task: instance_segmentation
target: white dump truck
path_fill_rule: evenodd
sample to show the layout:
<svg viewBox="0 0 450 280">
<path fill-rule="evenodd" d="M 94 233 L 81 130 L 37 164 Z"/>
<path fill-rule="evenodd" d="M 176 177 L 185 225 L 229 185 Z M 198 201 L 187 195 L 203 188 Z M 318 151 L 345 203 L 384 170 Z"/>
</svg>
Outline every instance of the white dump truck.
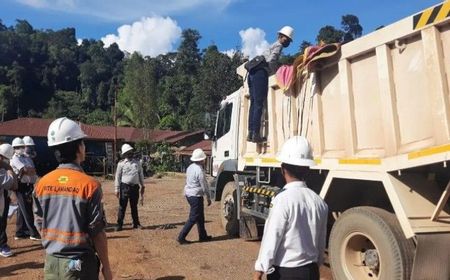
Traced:
<svg viewBox="0 0 450 280">
<path fill-rule="evenodd" d="M 279 87 L 275 76 L 270 77 L 266 110 L 263 117 L 262 132 L 268 142 L 258 144 L 246 141 L 249 108 L 248 89 L 245 81 L 242 87 L 224 100 L 218 114 L 212 150 L 213 182 L 211 187 L 214 199 L 220 201 L 223 226 L 229 234 L 237 234 L 249 238 L 256 237 L 258 227 L 268 215 L 271 198 L 280 190 L 280 164 L 275 158 L 285 141 L 295 135 L 303 135 L 310 141 L 317 165 L 312 168 L 307 182 L 327 203 L 330 210 L 328 248 L 328 258 L 335 279 L 450 279 L 450 209 L 448 199 L 450 195 L 450 89 L 450 0 L 387 26 L 341 46 L 337 54 L 323 60 L 311 70 L 302 68 L 297 88 L 285 91 Z M 245 79 L 246 73 L 242 65 L 237 71 Z"/>
</svg>

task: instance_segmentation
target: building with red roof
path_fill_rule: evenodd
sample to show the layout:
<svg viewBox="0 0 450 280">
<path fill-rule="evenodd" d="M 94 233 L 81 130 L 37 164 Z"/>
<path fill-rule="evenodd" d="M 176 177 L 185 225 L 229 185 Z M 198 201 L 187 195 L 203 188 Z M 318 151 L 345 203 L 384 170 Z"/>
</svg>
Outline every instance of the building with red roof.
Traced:
<svg viewBox="0 0 450 280">
<path fill-rule="evenodd" d="M 91 160 L 95 162 L 91 163 L 97 165 L 99 160 L 107 160 L 113 162 L 112 153 L 115 140 L 118 148 L 124 143 L 134 144 L 140 141 L 147 141 L 155 143 L 165 142 L 174 146 L 178 150 L 194 145 L 203 140 L 203 130 L 193 131 L 175 131 L 126 127 L 102 126 L 79 123 L 82 129 L 89 136 L 85 139 L 87 155 L 86 164 L 89 165 Z M 47 131 L 49 126 L 53 119 L 30 118 L 20 118 L 0 123 L 0 141 L 10 143 L 16 137 L 31 136 L 36 144 L 36 149 L 41 160 L 37 165 L 43 171 L 40 173 L 45 173 L 55 167 L 56 163 L 51 151 L 47 148 Z M 109 173 L 104 170 L 99 170 L 98 172 Z M 103 163 L 103 166 L 107 165 Z"/>
</svg>

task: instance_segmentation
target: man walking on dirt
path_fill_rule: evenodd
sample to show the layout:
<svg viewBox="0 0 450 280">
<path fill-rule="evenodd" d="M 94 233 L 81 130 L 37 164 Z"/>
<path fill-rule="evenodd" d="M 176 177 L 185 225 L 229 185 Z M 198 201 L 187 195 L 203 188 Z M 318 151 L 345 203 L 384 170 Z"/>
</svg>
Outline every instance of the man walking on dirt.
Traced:
<svg viewBox="0 0 450 280">
<path fill-rule="evenodd" d="M 203 196 L 207 196 L 207 205 L 210 206 L 211 204 L 210 194 L 203 167 L 206 156 L 202 149 L 195 149 L 192 154 L 191 158 L 192 164 L 186 169 L 186 184 L 184 189 L 184 193 L 190 206 L 190 210 L 189 217 L 183 228 L 179 234 L 177 241 L 181 244 L 191 243 L 185 239 L 194 225 L 197 224 L 198 234 L 200 242 L 208 241 L 212 239 L 212 236 L 208 235 L 205 228 L 204 205 L 204 200 Z"/>
<path fill-rule="evenodd" d="M 48 130 L 48 146 L 52 149 L 59 164 L 57 169 L 42 177 L 36 185 L 34 193 L 35 204 L 36 224 L 42 234 L 42 243 L 46 252 L 44 271 L 44 279 L 98 279 L 100 264 L 102 265 L 102 272 L 105 280 L 113 279 L 109 261 L 107 239 L 104 229 L 106 225 L 102 202 L 102 193 L 101 184 L 95 179 L 85 174 L 80 165 L 85 159 L 86 153 L 83 140 L 86 136 L 77 123 L 67 118 L 58 118 L 51 123 Z"/>
<path fill-rule="evenodd" d="M 143 170 L 140 161 L 133 158 L 133 153 L 134 149 L 128 144 L 123 144 L 121 148 L 121 152 L 123 159 L 118 163 L 115 178 L 115 193 L 119 200 L 119 207 L 116 231 L 122 231 L 123 223 L 128 202 L 130 202 L 131 213 L 133 222 L 133 228 L 137 229 L 141 229 L 142 227 L 139 220 L 138 211 L 139 190 L 141 197 L 141 203 L 143 203 L 143 197 L 145 189 Z"/>
<path fill-rule="evenodd" d="M 287 183 L 282 190 L 272 201 L 270 212 L 266 222 L 258 258 L 255 264 L 254 280 L 260 280 L 265 272 L 268 280 L 282 279 L 297 280 L 320 280 L 319 268 L 323 261 L 326 238 L 328 208 L 325 202 L 314 192 L 307 187 L 305 179 L 310 167 L 315 164 L 312 155 L 311 149 L 305 137 L 296 136 L 286 141 L 282 148 L 281 152 L 276 159 L 281 162 L 281 168 L 282 174 Z"/>
</svg>

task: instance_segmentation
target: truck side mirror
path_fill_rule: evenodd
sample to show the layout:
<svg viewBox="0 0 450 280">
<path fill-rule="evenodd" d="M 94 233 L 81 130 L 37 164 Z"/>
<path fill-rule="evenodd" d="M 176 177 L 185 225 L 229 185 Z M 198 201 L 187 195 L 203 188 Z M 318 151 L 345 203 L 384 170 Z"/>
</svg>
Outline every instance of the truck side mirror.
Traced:
<svg viewBox="0 0 450 280">
<path fill-rule="evenodd" d="M 215 141 L 217 139 L 212 130 L 205 130 L 204 135 L 204 140 L 211 140 Z"/>
</svg>

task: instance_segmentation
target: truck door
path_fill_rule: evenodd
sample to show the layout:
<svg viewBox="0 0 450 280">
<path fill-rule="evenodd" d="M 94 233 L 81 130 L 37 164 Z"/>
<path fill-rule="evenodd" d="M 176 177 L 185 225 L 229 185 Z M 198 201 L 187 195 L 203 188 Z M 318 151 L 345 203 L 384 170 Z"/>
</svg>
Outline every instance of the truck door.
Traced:
<svg viewBox="0 0 450 280">
<path fill-rule="evenodd" d="M 218 112 L 215 134 L 212 150 L 213 170 L 213 176 L 217 176 L 217 173 L 220 166 L 224 161 L 232 159 L 237 159 L 237 139 L 238 127 L 237 123 L 238 117 L 238 98 L 232 98 L 234 99 L 229 99 L 223 102 L 221 108 Z"/>
</svg>

